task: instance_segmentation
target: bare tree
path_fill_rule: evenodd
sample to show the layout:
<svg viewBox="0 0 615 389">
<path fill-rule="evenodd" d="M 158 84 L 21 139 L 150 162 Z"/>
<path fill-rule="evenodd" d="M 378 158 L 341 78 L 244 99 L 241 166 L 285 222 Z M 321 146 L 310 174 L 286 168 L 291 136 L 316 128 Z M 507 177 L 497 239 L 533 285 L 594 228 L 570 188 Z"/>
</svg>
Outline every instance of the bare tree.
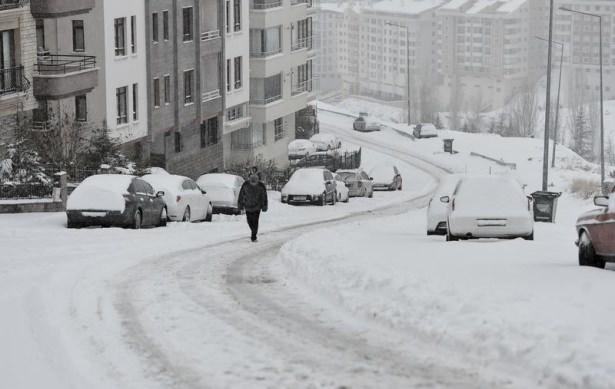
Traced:
<svg viewBox="0 0 615 389">
<path fill-rule="evenodd" d="M 449 121 L 448 125 L 450 130 L 459 130 L 461 123 L 460 112 L 462 107 L 463 93 L 461 82 L 459 75 L 455 72 L 450 93 L 449 104 Z"/>
<path fill-rule="evenodd" d="M 516 136 L 525 137 L 531 137 L 534 135 L 538 112 L 536 87 L 526 84 L 521 91 L 513 100 L 510 112 L 511 116 L 511 124 Z"/>
<path fill-rule="evenodd" d="M 468 124 L 469 132 L 477 133 L 482 132 L 483 122 L 483 114 L 487 111 L 487 107 L 484 101 L 483 96 L 481 91 L 471 98 L 468 103 L 468 107 L 466 116 L 466 120 Z"/>
</svg>

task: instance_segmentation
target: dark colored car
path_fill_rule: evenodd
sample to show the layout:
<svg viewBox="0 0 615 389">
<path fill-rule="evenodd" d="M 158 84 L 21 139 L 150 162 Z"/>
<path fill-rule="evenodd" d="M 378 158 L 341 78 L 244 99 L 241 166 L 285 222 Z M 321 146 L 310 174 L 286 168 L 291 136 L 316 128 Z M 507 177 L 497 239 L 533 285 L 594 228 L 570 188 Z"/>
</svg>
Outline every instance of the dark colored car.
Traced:
<svg viewBox="0 0 615 389">
<path fill-rule="evenodd" d="M 390 165 L 381 165 L 374 168 L 370 171 L 370 175 L 373 182 L 373 189 L 376 190 L 390 190 L 388 191 L 402 190 L 403 186 L 403 182 L 402 177 L 399 171 L 396 166 Z"/>
<path fill-rule="evenodd" d="M 372 181 L 368 175 L 361 169 L 357 169 L 355 170 L 338 170 L 337 173 L 342 179 L 345 182 L 346 186 L 349 190 L 349 197 L 373 197 L 373 190 Z"/>
<path fill-rule="evenodd" d="M 136 229 L 148 226 L 165 226 L 167 222 L 167 209 L 163 198 L 164 192 L 155 193 L 153 187 L 142 179 L 128 175 L 107 174 L 91 176 L 82 182 L 70 195 L 67 205 L 67 228 L 77 228 L 96 225 L 106 227 L 130 227 Z"/>
<path fill-rule="evenodd" d="M 615 196 L 612 191 L 611 196 L 595 196 L 594 203 L 598 208 L 585 213 L 580 216 L 577 221 L 576 226 L 578 237 L 577 244 L 579 252 L 579 265 L 603 268 L 606 266 L 606 262 L 615 262 Z"/>
</svg>

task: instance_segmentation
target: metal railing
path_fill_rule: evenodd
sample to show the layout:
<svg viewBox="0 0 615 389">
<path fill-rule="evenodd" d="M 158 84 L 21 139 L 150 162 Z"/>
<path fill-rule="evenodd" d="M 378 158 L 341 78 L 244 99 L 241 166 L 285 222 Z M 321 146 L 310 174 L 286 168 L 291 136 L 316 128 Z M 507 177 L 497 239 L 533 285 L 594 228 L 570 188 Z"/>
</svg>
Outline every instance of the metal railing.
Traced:
<svg viewBox="0 0 615 389">
<path fill-rule="evenodd" d="M 254 0 L 252 4 L 252 8 L 256 10 L 261 10 L 279 7 L 283 6 L 282 5 L 282 1 L 280 0 Z"/>
<path fill-rule="evenodd" d="M 263 98 L 255 98 L 251 99 L 251 103 L 257 105 L 266 105 L 279 100 L 282 98 L 281 94 L 277 95 Z"/>
<path fill-rule="evenodd" d="M 4 10 L 17 8 L 21 7 L 26 4 L 29 0 L 0 0 L 0 11 Z"/>
<path fill-rule="evenodd" d="M 311 36 L 296 40 L 291 46 L 291 51 L 294 51 L 306 48 L 312 49 L 312 45 L 313 37 Z"/>
<path fill-rule="evenodd" d="M 282 48 L 281 47 L 268 51 L 253 51 L 250 53 L 251 57 L 256 58 L 263 58 L 271 56 L 278 54 L 282 52 Z"/>
<path fill-rule="evenodd" d="M 0 69 L 0 96 L 5 95 L 27 91 L 30 86 L 30 81 L 25 77 L 24 66 L 17 66 L 9 68 Z"/>
<path fill-rule="evenodd" d="M 291 0 L 291 5 L 307 4 L 308 2 L 308 0 Z"/>
<path fill-rule="evenodd" d="M 201 33 L 201 41 L 206 41 L 215 39 L 220 38 L 220 31 L 218 28 L 217 30 L 213 30 L 204 32 Z"/>
<path fill-rule="evenodd" d="M 40 74 L 64 74 L 81 71 L 88 69 L 92 69 L 96 67 L 96 56 L 78 55 L 48 54 L 43 54 L 38 56 L 38 60 L 35 66 L 35 70 Z"/>
<path fill-rule="evenodd" d="M 254 141 L 256 142 L 248 143 L 235 143 L 231 142 L 231 150 L 249 151 L 259 147 L 263 146 L 264 143 L 261 141 Z"/>
<path fill-rule="evenodd" d="M 304 92 L 311 92 L 313 89 L 313 79 L 309 79 L 304 81 L 293 84 L 291 89 L 291 93 L 293 96 Z"/>
<path fill-rule="evenodd" d="M 204 102 L 208 102 L 214 100 L 215 100 L 221 97 L 219 88 L 214 90 L 202 93 L 202 97 L 201 101 Z"/>
</svg>

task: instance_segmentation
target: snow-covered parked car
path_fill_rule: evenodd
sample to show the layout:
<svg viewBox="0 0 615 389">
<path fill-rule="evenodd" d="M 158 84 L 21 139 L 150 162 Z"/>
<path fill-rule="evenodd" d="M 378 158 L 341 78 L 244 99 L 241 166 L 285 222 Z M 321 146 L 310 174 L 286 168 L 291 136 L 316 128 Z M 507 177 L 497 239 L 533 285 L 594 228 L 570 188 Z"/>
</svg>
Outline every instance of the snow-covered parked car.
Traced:
<svg viewBox="0 0 615 389">
<path fill-rule="evenodd" d="M 288 182 L 281 190 L 281 199 L 282 203 L 295 204 L 313 204 L 324 205 L 328 203 L 334 206 L 337 201 L 337 193 L 336 182 L 332 174 L 329 170 L 320 168 L 303 168 L 295 171 Z"/>
<path fill-rule="evenodd" d="M 214 213 L 235 214 L 241 214 L 238 205 L 239 192 L 245 180 L 241 177 L 236 175 L 221 173 L 211 173 L 200 176 L 197 181 L 200 188 L 206 191 L 212 203 Z"/>
<path fill-rule="evenodd" d="M 587 212 L 581 215 L 576 222 L 576 226 L 578 237 L 576 244 L 578 245 L 578 258 L 580 266 L 588 266 L 600 268 L 605 268 L 607 262 L 615 262 L 615 224 L 612 222 L 615 218 L 615 191 L 611 191 L 610 196 L 595 196 L 594 203 L 598 208 Z"/>
<path fill-rule="evenodd" d="M 353 123 L 353 130 L 360 132 L 371 132 L 380 131 L 381 127 L 380 123 L 376 122 L 377 121 L 370 120 L 367 113 L 360 113 L 360 115 Z"/>
<path fill-rule="evenodd" d="M 288 148 L 288 159 L 298 159 L 303 158 L 318 151 L 317 148 L 312 141 L 305 139 L 298 139 L 289 143 Z"/>
<path fill-rule="evenodd" d="M 441 201 L 445 203 L 450 203 L 447 219 L 447 241 L 453 241 L 461 239 L 486 238 L 523 238 L 527 240 L 534 240 L 534 225 L 531 198 L 525 195 L 521 186 L 516 180 L 500 176 L 480 176 L 476 177 L 465 177 L 460 180 L 452 196 L 442 196 Z"/>
<path fill-rule="evenodd" d="M 402 190 L 403 186 L 403 181 L 400 173 L 396 166 L 387 164 L 383 164 L 375 167 L 370 171 L 370 177 L 373 182 L 373 188 L 376 190 L 388 190 L 393 191 L 398 190 Z"/>
<path fill-rule="evenodd" d="M 104 174 L 87 177 L 70 195 L 67 202 L 67 228 L 77 228 L 96 225 L 106 227 L 130 227 L 137 229 L 147 226 L 165 226 L 167 221 L 167 208 L 163 199 L 164 193 L 160 192 L 156 193 L 151 185 L 142 179 L 130 175 Z"/>
<path fill-rule="evenodd" d="M 424 138 L 429 138 L 438 137 L 437 129 L 436 129 L 435 125 L 434 125 L 430 123 L 420 123 L 416 125 L 415 124 L 413 131 L 413 135 L 414 137 L 419 139 Z"/>
<path fill-rule="evenodd" d="M 190 222 L 199 221 L 212 221 L 213 207 L 208 195 L 198 187 L 195 181 L 186 177 L 175 175 L 148 174 L 141 178 L 147 182 L 160 192 L 164 192 L 163 198 L 167 206 L 169 220 L 174 221 Z"/>
<path fill-rule="evenodd" d="M 443 176 L 433 196 L 430 200 L 427 210 L 427 235 L 446 235 L 447 229 L 447 218 L 449 206 L 449 203 L 442 202 L 440 199 L 447 196 L 449 198 L 452 196 L 457 185 L 462 176 L 454 174 Z"/>
<path fill-rule="evenodd" d="M 343 179 L 339 174 L 335 174 L 334 177 L 336 181 L 337 199 L 338 202 L 344 202 L 344 203 L 348 202 L 350 197 L 349 194 L 349 190 L 345 183 Z"/>
<path fill-rule="evenodd" d="M 349 191 L 349 197 L 373 197 L 373 190 L 372 181 L 365 171 L 359 168 L 360 169 L 348 170 L 338 170 L 336 173 L 341 177 Z"/>
<path fill-rule="evenodd" d="M 309 140 L 314 144 L 318 151 L 325 151 L 330 150 L 342 148 L 341 147 L 342 144 L 340 139 L 336 136 L 332 134 L 320 133 L 313 135 Z"/>
</svg>

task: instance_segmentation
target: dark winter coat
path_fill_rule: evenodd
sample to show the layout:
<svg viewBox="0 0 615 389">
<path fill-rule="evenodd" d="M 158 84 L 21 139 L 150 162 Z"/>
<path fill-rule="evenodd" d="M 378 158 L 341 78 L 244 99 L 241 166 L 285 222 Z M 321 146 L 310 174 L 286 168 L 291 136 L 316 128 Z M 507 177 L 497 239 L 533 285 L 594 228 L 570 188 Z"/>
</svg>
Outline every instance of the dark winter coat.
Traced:
<svg viewBox="0 0 615 389">
<path fill-rule="evenodd" d="M 248 180 L 242 186 L 239 194 L 238 203 L 239 209 L 244 209 L 248 212 L 254 212 L 262 210 L 266 211 L 268 207 L 268 200 L 266 186 L 261 182 L 259 182 L 255 185 L 251 184 Z"/>
</svg>

